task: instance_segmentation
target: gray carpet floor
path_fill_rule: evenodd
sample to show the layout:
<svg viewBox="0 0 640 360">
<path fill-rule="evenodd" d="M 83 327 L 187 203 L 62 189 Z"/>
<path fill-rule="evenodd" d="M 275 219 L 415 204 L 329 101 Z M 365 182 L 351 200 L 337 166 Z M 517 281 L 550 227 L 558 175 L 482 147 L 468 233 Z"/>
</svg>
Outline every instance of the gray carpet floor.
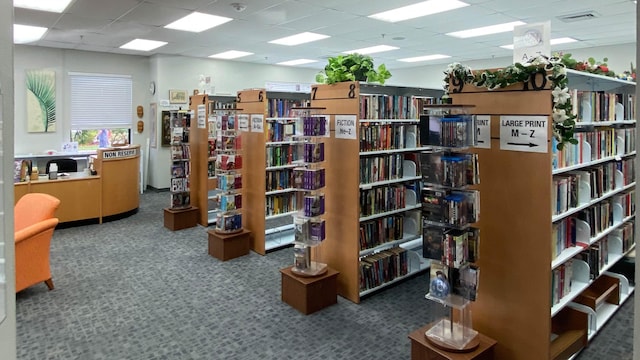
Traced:
<svg viewBox="0 0 640 360">
<path fill-rule="evenodd" d="M 169 194 L 161 192 L 148 192 L 142 195 L 140 212 L 128 218 L 108 223 L 55 230 L 50 261 L 56 290 L 49 292 L 43 283 L 17 294 L 17 323 L 18 359 L 52 359 L 145 359 L 279 359 L 410 359 L 408 333 L 436 319 L 436 311 L 424 297 L 428 280 L 425 273 L 365 299 L 358 305 L 338 297 L 338 304 L 308 316 L 303 315 L 280 300 L 280 268 L 291 265 L 293 258 L 292 248 L 286 248 L 261 257 L 255 253 L 223 263 L 207 254 L 206 228 L 198 227 L 172 232 L 163 227 L 162 208 L 169 204 Z M 631 298 L 578 359 L 631 359 L 633 330 L 633 298 Z"/>
</svg>

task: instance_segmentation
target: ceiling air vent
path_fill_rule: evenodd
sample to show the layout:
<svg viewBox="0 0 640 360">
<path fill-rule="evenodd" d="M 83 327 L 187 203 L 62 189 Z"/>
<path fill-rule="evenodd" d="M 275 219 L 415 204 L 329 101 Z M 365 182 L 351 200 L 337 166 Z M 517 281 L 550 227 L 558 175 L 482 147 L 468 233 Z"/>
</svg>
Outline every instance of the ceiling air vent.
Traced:
<svg viewBox="0 0 640 360">
<path fill-rule="evenodd" d="M 557 18 L 560 20 L 567 23 L 593 19 L 599 17 L 599 14 L 596 13 L 592 11 L 586 11 L 584 12 L 576 13 L 560 16 Z"/>
</svg>

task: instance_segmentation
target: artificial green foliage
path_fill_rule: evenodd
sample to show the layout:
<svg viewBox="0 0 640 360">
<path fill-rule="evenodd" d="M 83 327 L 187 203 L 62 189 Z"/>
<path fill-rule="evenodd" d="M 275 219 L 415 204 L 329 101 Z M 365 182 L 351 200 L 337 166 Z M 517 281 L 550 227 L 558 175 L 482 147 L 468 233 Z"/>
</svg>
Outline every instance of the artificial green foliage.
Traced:
<svg viewBox="0 0 640 360">
<path fill-rule="evenodd" d="M 335 57 L 330 57 L 323 71 L 316 75 L 316 82 L 331 84 L 339 82 L 352 81 L 356 81 L 377 82 L 383 84 L 391 75 L 384 64 L 379 65 L 376 70 L 373 60 L 370 56 L 355 53 L 346 55 L 339 55 Z"/>
<path fill-rule="evenodd" d="M 37 98 L 42 114 L 44 132 L 48 132 L 49 130 L 54 128 L 56 120 L 55 111 L 55 107 L 56 103 L 55 98 L 55 85 L 54 80 L 50 75 L 45 72 L 39 71 L 28 71 L 26 74 L 26 81 L 27 89 Z"/>
</svg>

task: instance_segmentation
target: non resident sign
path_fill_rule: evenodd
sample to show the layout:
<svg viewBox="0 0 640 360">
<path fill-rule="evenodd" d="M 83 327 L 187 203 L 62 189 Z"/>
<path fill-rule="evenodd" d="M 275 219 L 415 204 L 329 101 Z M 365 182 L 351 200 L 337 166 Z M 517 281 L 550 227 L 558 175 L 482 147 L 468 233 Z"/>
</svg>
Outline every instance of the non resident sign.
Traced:
<svg viewBox="0 0 640 360">
<path fill-rule="evenodd" d="M 125 149 L 121 150 L 103 151 L 103 158 L 106 159 L 110 159 L 123 158 L 135 156 L 137 155 L 137 149 Z"/>
<path fill-rule="evenodd" d="M 261 114 L 252 114 L 250 119 L 251 125 L 251 132 L 264 132 L 264 121 L 263 123 L 264 116 Z"/>
<path fill-rule="evenodd" d="M 548 151 L 548 116 L 528 116 L 508 115 L 500 117 L 500 150 L 547 153 Z"/>
<path fill-rule="evenodd" d="M 201 129 L 207 128 L 206 127 L 206 105 L 198 105 L 197 108 L 197 127 Z"/>
<path fill-rule="evenodd" d="M 357 119 L 355 115 L 335 115 L 335 137 L 342 139 L 357 139 L 356 126 Z"/>
<path fill-rule="evenodd" d="M 489 115 L 476 115 L 476 133 L 477 143 L 476 147 L 481 148 L 490 149 L 491 147 L 490 129 L 491 119 Z"/>
<path fill-rule="evenodd" d="M 238 117 L 238 127 L 239 131 L 244 132 L 248 132 L 249 130 L 249 115 L 247 114 L 239 114 Z"/>
</svg>

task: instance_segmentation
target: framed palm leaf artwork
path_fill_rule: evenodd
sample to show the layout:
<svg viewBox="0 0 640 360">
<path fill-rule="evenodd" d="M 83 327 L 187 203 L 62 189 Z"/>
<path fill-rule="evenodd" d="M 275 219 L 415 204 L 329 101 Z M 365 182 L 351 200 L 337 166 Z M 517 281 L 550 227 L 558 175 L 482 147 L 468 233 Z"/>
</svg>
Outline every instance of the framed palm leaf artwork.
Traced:
<svg viewBox="0 0 640 360">
<path fill-rule="evenodd" d="M 45 132 L 47 133 L 56 131 L 56 98 L 55 71 L 51 70 L 26 70 L 26 92 L 27 114 L 27 132 Z"/>
</svg>

